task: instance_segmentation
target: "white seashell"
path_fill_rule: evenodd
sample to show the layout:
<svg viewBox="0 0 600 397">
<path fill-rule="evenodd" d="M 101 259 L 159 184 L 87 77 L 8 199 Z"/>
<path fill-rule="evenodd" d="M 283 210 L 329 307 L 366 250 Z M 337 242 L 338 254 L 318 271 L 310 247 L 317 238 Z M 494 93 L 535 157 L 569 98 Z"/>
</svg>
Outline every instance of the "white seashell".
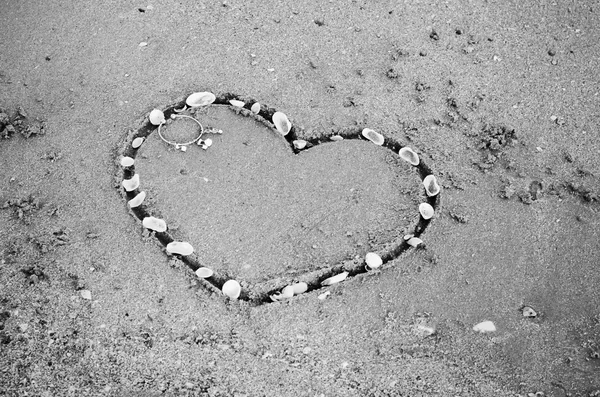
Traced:
<svg viewBox="0 0 600 397">
<path fill-rule="evenodd" d="M 297 283 L 296 283 L 291 286 L 293 290 L 294 295 L 302 294 L 308 290 L 308 284 L 305 282 L 299 282 Z"/>
<path fill-rule="evenodd" d="M 151 124 L 156 125 L 160 125 L 166 122 L 164 114 L 160 109 L 155 109 L 150 112 L 149 117 Z"/>
<path fill-rule="evenodd" d="M 281 112 L 275 112 L 273 115 L 272 119 L 273 123 L 278 131 L 284 136 L 288 134 L 290 132 L 292 125 L 291 123 L 285 114 Z"/>
<path fill-rule="evenodd" d="M 333 141 L 341 141 L 345 139 L 342 136 L 338 135 L 335 135 L 330 137 L 330 139 Z"/>
<path fill-rule="evenodd" d="M 228 102 L 233 106 L 237 108 L 243 108 L 245 106 L 245 102 L 238 100 L 233 99 Z"/>
<path fill-rule="evenodd" d="M 128 204 L 130 208 L 134 208 L 137 207 L 142 204 L 146 196 L 146 192 L 142 191 L 143 192 L 140 192 L 132 199 L 128 201 Z"/>
<path fill-rule="evenodd" d="M 341 273 L 334 276 L 328 278 L 321 282 L 322 287 L 323 286 L 327 286 L 335 284 L 341 282 L 346 279 L 349 273 L 346 271 Z"/>
<path fill-rule="evenodd" d="M 144 138 L 142 137 L 136 137 L 132 142 L 132 147 L 135 149 L 139 148 L 142 144 L 144 142 Z"/>
<path fill-rule="evenodd" d="M 196 275 L 200 278 L 208 278 L 212 276 L 213 274 L 214 273 L 212 269 L 205 267 L 199 267 L 195 272 Z"/>
<path fill-rule="evenodd" d="M 419 165 L 420 161 L 419 157 L 411 148 L 407 147 L 404 147 L 399 150 L 399 156 L 404 160 L 415 166 Z"/>
<path fill-rule="evenodd" d="M 85 290 L 80 290 L 80 294 L 83 299 L 90 300 L 92 299 L 91 291 L 87 290 L 83 289 Z"/>
<path fill-rule="evenodd" d="M 434 210 L 432 206 L 430 204 L 426 203 L 421 203 L 419 206 L 419 211 L 423 219 L 427 220 L 432 218 L 434 214 Z"/>
<path fill-rule="evenodd" d="M 323 300 L 327 298 L 331 293 L 330 291 L 326 291 L 326 292 L 319 294 L 318 297 L 319 300 Z"/>
<path fill-rule="evenodd" d="M 373 252 L 370 252 L 365 255 L 365 262 L 369 269 L 376 269 L 380 267 L 383 263 L 382 259 L 378 254 Z"/>
<path fill-rule="evenodd" d="M 193 108 L 194 107 L 206 106 L 212 104 L 216 100 L 216 96 L 210 92 L 198 92 L 194 93 L 187 97 L 186 102 L 187 105 Z"/>
<path fill-rule="evenodd" d="M 140 181 L 140 179 L 139 174 L 135 174 L 131 179 L 125 179 L 122 181 L 122 185 L 125 189 L 127 192 L 132 191 L 139 187 Z"/>
<path fill-rule="evenodd" d="M 417 237 L 413 237 L 407 240 L 407 244 L 411 246 L 416 248 L 418 246 L 424 242 L 419 238 Z"/>
<path fill-rule="evenodd" d="M 440 188 L 434 175 L 428 175 L 428 176 L 424 178 L 423 182 L 427 195 L 431 197 L 436 195 L 440 192 Z"/>
<path fill-rule="evenodd" d="M 241 292 L 241 287 L 239 283 L 235 280 L 229 280 L 223 284 L 222 290 L 223 294 L 227 296 L 231 299 L 236 301 L 239 297 Z"/>
<path fill-rule="evenodd" d="M 126 157 L 121 158 L 120 164 L 124 167 L 129 167 L 133 165 L 134 163 L 134 159 L 130 157 L 124 156 Z"/>
<path fill-rule="evenodd" d="M 143 226 L 148 229 L 153 230 L 157 232 L 164 232 L 167 230 L 167 226 L 165 221 L 161 219 L 150 216 L 151 217 L 145 217 L 142 222 Z"/>
<path fill-rule="evenodd" d="M 474 326 L 473 327 L 473 331 L 483 333 L 491 332 L 495 332 L 496 328 L 493 322 L 491 321 L 484 321 L 480 323 L 479 323 Z"/>
<path fill-rule="evenodd" d="M 307 145 L 307 141 L 303 140 L 294 140 L 292 143 L 295 149 L 300 150 L 304 149 Z"/>
<path fill-rule="evenodd" d="M 383 145 L 385 139 L 384 138 L 381 134 L 371 129 L 367 128 L 366 128 L 362 130 L 362 136 L 369 140 L 375 144 L 380 146 Z"/>
<path fill-rule="evenodd" d="M 251 110 L 253 113 L 258 114 L 260 112 L 261 108 L 261 106 L 259 102 L 257 102 L 252 105 Z"/>
<path fill-rule="evenodd" d="M 194 250 L 192 246 L 187 242 L 183 242 L 175 241 L 168 244 L 167 243 L 166 249 L 168 253 L 172 254 L 176 254 L 186 256 L 192 254 Z"/>
</svg>

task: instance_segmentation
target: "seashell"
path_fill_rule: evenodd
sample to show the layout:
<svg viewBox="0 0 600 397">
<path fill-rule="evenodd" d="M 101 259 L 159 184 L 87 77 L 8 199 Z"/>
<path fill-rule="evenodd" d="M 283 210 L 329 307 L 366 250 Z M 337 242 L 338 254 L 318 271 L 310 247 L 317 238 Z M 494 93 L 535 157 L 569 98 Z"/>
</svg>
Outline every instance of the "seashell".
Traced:
<svg viewBox="0 0 600 397">
<path fill-rule="evenodd" d="M 473 326 L 473 331 L 482 333 L 495 332 L 496 328 L 493 322 L 491 321 L 483 321 Z"/>
<path fill-rule="evenodd" d="M 245 106 L 245 102 L 238 100 L 233 99 L 228 102 L 233 106 L 237 108 L 243 108 Z"/>
<path fill-rule="evenodd" d="M 121 166 L 125 167 L 129 167 L 133 165 L 134 163 L 134 159 L 130 157 L 124 156 L 126 157 L 122 157 L 120 162 Z"/>
<path fill-rule="evenodd" d="M 326 292 L 319 294 L 318 297 L 319 300 L 323 300 L 327 298 L 331 293 L 330 291 L 326 291 Z"/>
<path fill-rule="evenodd" d="M 142 204 L 146 196 L 146 192 L 142 191 L 143 192 L 140 192 L 132 199 L 128 201 L 128 204 L 130 208 L 134 208 L 137 207 Z"/>
<path fill-rule="evenodd" d="M 419 206 L 419 211 L 423 219 L 427 220 L 432 218 L 434 214 L 434 210 L 432 206 L 430 204 L 426 203 L 421 203 Z"/>
<path fill-rule="evenodd" d="M 362 136 L 369 140 L 375 144 L 381 146 L 383 145 L 385 138 L 379 133 L 371 129 L 367 128 L 366 128 L 362 130 Z"/>
<path fill-rule="evenodd" d="M 290 132 L 292 125 L 291 123 L 285 114 L 281 112 L 275 112 L 273 115 L 272 119 L 273 123 L 278 131 L 284 136 L 288 134 Z"/>
<path fill-rule="evenodd" d="M 322 286 L 327 286 L 335 284 L 341 282 L 346 279 L 349 273 L 346 271 L 341 273 L 323 280 L 321 283 Z"/>
<path fill-rule="evenodd" d="M 153 230 L 157 232 L 164 232 L 167 230 L 167 226 L 165 221 L 161 219 L 150 216 L 151 217 L 145 217 L 142 222 L 143 226 L 148 229 Z"/>
<path fill-rule="evenodd" d="M 153 109 L 150 113 L 149 115 L 149 119 L 152 125 L 160 125 L 165 123 L 166 122 L 164 114 L 161 110 L 157 109 Z"/>
<path fill-rule="evenodd" d="M 424 178 L 423 182 L 427 195 L 431 197 L 436 195 L 440 192 L 440 188 L 434 175 L 428 175 L 428 176 Z"/>
<path fill-rule="evenodd" d="M 260 112 L 261 108 L 261 106 L 259 102 L 256 102 L 252 105 L 251 110 L 252 112 L 256 114 L 258 114 Z"/>
<path fill-rule="evenodd" d="M 345 139 L 342 136 L 338 135 L 335 135 L 330 137 L 330 139 L 333 141 L 341 141 Z"/>
<path fill-rule="evenodd" d="M 522 309 L 522 313 L 523 317 L 529 318 L 533 318 L 537 317 L 537 313 L 533 308 L 528 306 L 524 306 Z"/>
<path fill-rule="evenodd" d="M 194 250 L 192 246 L 187 242 L 183 242 L 175 241 L 168 244 L 167 243 L 166 249 L 168 253 L 172 254 L 176 254 L 186 256 L 192 254 Z"/>
<path fill-rule="evenodd" d="M 205 267 L 199 267 L 195 272 L 196 275 L 200 278 L 208 278 L 212 276 L 213 274 L 214 273 L 212 269 Z"/>
<path fill-rule="evenodd" d="M 304 149 L 307 145 L 307 141 L 303 140 L 294 140 L 292 143 L 295 149 L 300 150 Z"/>
<path fill-rule="evenodd" d="M 125 179 L 122 181 L 122 185 L 125 189 L 127 192 L 132 191 L 139 187 L 140 181 L 139 174 L 135 174 L 131 179 Z"/>
<path fill-rule="evenodd" d="M 370 252 L 365 255 L 365 260 L 366 264 L 369 269 L 376 269 L 380 267 L 383 263 L 382 259 L 378 254 L 373 252 Z"/>
<path fill-rule="evenodd" d="M 239 297 L 241 293 L 241 287 L 239 283 L 235 280 L 229 280 L 223 284 L 222 290 L 223 294 L 227 296 L 231 299 L 236 301 Z"/>
<path fill-rule="evenodd" d="M 407 147 L 404 147 L 399 150 L 399 156 L 404 160 L 415 166 L 419 165 L 420 161 L 419 157 L 411 148 Z"/>
<path fill-rule="evenodd" d="M 144 138 L 142 137 L 136 137 L 132 142 L 132 147 L 135 149 L 139 148 L 142 144 L 144 142 Z"/>
<path fill-rule="evenodd" d="M 297 283 L 296 283 L 291 286 L 293 290 L 294 295 L 302 294 L 308 290 L 308 284 L 305 282 L 299 282 Z"/>
<path fill-rule="evenodd" d="M 216 100 L 216 96 L 210 92 L 198 92 L 194 93 L 187 97 L 186 102 L 187 105 L 193 108 L 196 107 L 206 106 L 212 104 Z"/>
<path fill-rule="evenodd" d="M 420 238 L 416 237 L 413 237 L 407 240 L 407 244 L 415 248 L 422 244 L 423 244 L 423 242 Z"/>
</svg>

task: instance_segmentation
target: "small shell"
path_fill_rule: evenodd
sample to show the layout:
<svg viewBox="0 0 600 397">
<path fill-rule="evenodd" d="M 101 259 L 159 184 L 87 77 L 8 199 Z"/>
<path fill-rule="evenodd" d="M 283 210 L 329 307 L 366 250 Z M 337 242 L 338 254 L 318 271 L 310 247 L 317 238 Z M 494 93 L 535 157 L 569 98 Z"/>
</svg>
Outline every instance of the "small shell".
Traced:
<svg viewBox="0 0 600 397">
<path fill-rule="evenodd" d="M 167 243 L 166 249 L 168 253 L 172 254 L 176 254 L 186 256 L 192 254 L 194 250 L 192 246 L 187 242 L 183 242 L 175 241 L 168 244 Z"/>
<path fill-rule="evenodd" d="M 132 199 L 128 201 L 128 204 L 130 208 L 134 208 L 137 207 L 142 204 L 146 196 L 146 192 L 142 191 L 143 192 L 140 192 Z"/>
<path fill-rule="evenodd" d="M 366 128 L 362 130 L 362 136 L 369 140 L 375 144 L 381 146 L 383 145 L 385 139 L 384 138 L 381 134 L 371 129 L 367 128 Z"/>
<path fill-rule="evenodd" d="M 142 222 L 143 226 L 148 229 L 153 230 L 157 232 L 164 232 L 167 230 L 167 226 L 165 221 L 161 219 L 150 216 L 151 217 L 145 217 Z"/>
<path fill-rule="evenodd" d="M 479 323 L 474 326 L 473 327 L 473 331 L 483 333 L 491 332 L 495 332 L 496 328 L 493 322 L 491 321 L 484 321 L 480 323 Z"/>
<path fill-rule="evenodd" d="M 139 174 L 135 174 L 131 179 L 125 179 L 122 181 L 122 185 L 125 189 L 127 192 L 132 191 L 139 187 L 140 181 L 140 179 Z"/>
<path fill-rule="evenodd" d="M 376 269 L 380 267 L 383 263 L 382 259 L 378 254 L 373 252 L 370 252 L 365 255 L 365 260 L 366 264 L 369 269 Z"/>
<path fill-rule="evenodd" d="M 404 160 L 415 166 L 419 165 L 420 161 L 419 157 L 411 148 L 407 147 L 404 147 L 399 150 L 399 156 Z"/>
<path fill-rule="evenodd" d="M 299 282 L 297 283 L 296 283 L 291 286 L 295 295 L 301 294 L 307 291 L 308 289 L 308 284 L 305 282 Z"/>
<path fill-rule="evenodd" d="M 160 125 L 166 122 L 164 114 L 161 110 L 157 109 L 153 109 L 150 113 L 149 115 L 149 119 L 152 125 Z"/>
<path fill-rule="evenodd" d="M 261 108 L 261 106 L 259 102 L 256 102 L 252 105 L 251 110 L 254 114 L 258 114 L 260 112 Z"/>
<path fill-rule="evenodd" d="M 431 197 L 436 195 L 440 192 L 440 188 L 434 175 L 428 175 L 428 176 L 424 178 L 423 182 L 427 195 Z"/>
<path fill-rule="evenodd" d="M 290 132 L 292 125 L 291 123 L 285 114 L 281 112 L 275 112 L 273 115 L 272 119 L 273 123 L 278 131 L 284 136 L 288 134 Z"/>
<path fill-rule="evenodd" d="M 142 137 L 136 137 L 132 142 L 132 147 L 135 149 L 139 148 L 143 143 L 144 142 L 144 138 Z"/>
<path fill-rule="evenodd" d="M 238 100 L 233 99 L 228 102 L 233 106 L 237 108 L 243 108 L 245 106 L 245 102 Z"/>
<path fill-rule="evenodd" d="M 193 108 L 194 107 L 206 106 L 212 104 L 216 100 L 216 96 L 210 92 L 198 92 L 194 93 L 187 97 L 186 102 L 187 105 Z"/>
<path fill-rule="evenodd" d="M 430 204 L 426 203 L 421 203 L 419 206 L 419 211 L 424 220 L 428 220 L 432 218 L 434 214 L 434 209 Z"/>
<path fill-rule="evenodd" d="M 523 317 L 529 318 L 533 318 L 537 317 L 537 313 L 533 308 L 528 306 L 524 306 L 522 309 L 522 313 Z"/>
<path fill-rule="evenodd" d="M 423 244 L 423 242 L 420 238 L 416 237 L 413 237 L 407 240 L 407 244 L 415 248 L 422 244 Z"/>
<path fill-rule="evenodd" d="M 134 159 L 130 157 L 124 156 L 126 157 L 122 157 L 120 162 L 121 166 L 125 167 L 129 167 L 134 165 Z"/>
<path fill-rule="evenodd" d="M 208 278 L 212 276 L 213 274 L 214 273 L 212 269 L 205 267 L 199 267 L 195 272 L 196 275 L 200 278 Z"/>
<path fill-rule="evenodd" d="M 349 273 L 346 271 L 341 273 L 323 280 L 321 283 L 322 286 L 327 286 L 335 284 L 341 282 L 346 279 Z"/>
<path fill-rule="evenodd" d="M 335 135 L 330 137 L 330 139 L 333 141 L 341 141 L 345 139 L 342 136 L 338 135 Z"/>
<path fill-rule="evenodd" d="M 236 301 L 239 297 L 241 293 L 241 287 L 239 283 L 235 280 L 229 280 L 223 284 L 222 290 L 223 294 L 227 296 L 231 299 Z"/>
<path fill-rule="evenodd" d="M 307 141 L 303 140 L 294 140 L 292 143 L 295 149 L 300 150 L 304 149 L 307 145 Z"/>
</svg>

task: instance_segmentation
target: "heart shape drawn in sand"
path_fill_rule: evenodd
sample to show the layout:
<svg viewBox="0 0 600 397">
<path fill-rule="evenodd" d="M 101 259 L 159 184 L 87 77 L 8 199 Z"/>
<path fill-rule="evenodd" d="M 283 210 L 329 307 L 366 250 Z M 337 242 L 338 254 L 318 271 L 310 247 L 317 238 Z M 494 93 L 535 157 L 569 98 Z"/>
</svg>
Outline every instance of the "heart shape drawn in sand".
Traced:
<svg viewBox="0 0 600 397">
<path fill-rule="evenodd" d="M 391 262 L 407 249 L 424 247 L 420 237 L 430 222 L 439 203 L 440 188 L 431 170 L 414 151 L 398 141 L 369 128 L 349 127 L 316 137 L 301 139 L 297 127 L 290 122 L 286 115 L 251 99 L 228 93 L 217 95 L 207 92 L 197 92 L 161 110 L 155 109 L 141 122 L 141 126 L 129 134 L 119 156 L 119 175 L 121 190 L 131 212 L 165 248 L 166 253 L 183 261 L 209 289 L 218 289 L 231 299 L 240 299 L 256 304 L 285 300 L 308 291 L 318 290 L 367 272 L 377 273 L 393 266 Z M 261 216 L 240 221 L 239 229 L 247 229 L 246 234 L 261 241 L 264 247 L 287 247 L 308 243 L 294 240 L 309 239 L 295 231 L 285 234 L 294 222 L 302 228 L 317 230 L 324 236 L 328 236 L 321 223 L 325 217 L 339 221 L 361 217 L 365 210 L 353 205 L 365 198 L 367 206 L 385 205 L 410 211 L 408 225 L 397 225 L 402 220 L 382 211 L 375 212 L 386 220 L 386 228 L 394 230 L 389 241 L 378 244 L 375 251 L 350 259 L 338 258 L 344 253 L 336 252 L 318 264 L 290 271 L 281 264 L 257 270 L 267 279 L 250 280 L 248 268 L 261 268 L 261 263 L 231 268 L 229 259 L 223 259 L 197 254 L 210 251 L 207 235 L 219 239 L 227 239 L 231 233 L 212 234 L 215 218 L 206 230 L 194 227 L 207 218 L 201 209 L 212 203 L 220 204 L 231 217 L 227 222 L 235 229 L 238 218 L 250 211 Z M 361 188 L 352 187 L 351 174 L 342 175 L 344 171 L 354 173 L 361 158 L 352 156 L 358 151 L 370 156 L 385 153 L 387 165 L 406 173 L 402 183 L 421 180 L 410 188 L 403 187 L 405 195 L 412 195 L 408 203 L 394 203 L 388 190 L 377 190 L 377 185 L 363 186 L 363 195 L 357 193 Z M 268 178 L 267 192 L 248 204 L 246 194 L 249 185 L 231 187 L 252 178 L 243 176 L 210 186 L 210 179 L 200 174 L 212 165 L 220 171 L 234 163 L 239 170 L 250 168 L 251 175 Z M 153 177 L 164 190 L 157 189 L 156 196 L 166 201 L 155 203 L 141 188 L 140 176 L 136 171 L 136 165 L 150 174 L 156 169 L 167 172 L 168 178 Z M 226 144 L 225 138 L 232 136 L 246 140 L 238 142 L 235 155 L 215 157 L 209 162 L 208 150 L 214 138 L 220 144 Z M 195 136 L 174 137 L 167 134 L 177 120 L 184 120 L 195 127 Z M 192 219 L 187 232 L 168 225 L 158 207 L 162 204 L 168 219 L 178 218 Z M 324 201 L 339 203 L 333 213 L 325 214 L 312 208 L 303 208 L 304 199 L 312 202 L 304 207 L 313 207 Z M 139 152 L 151 147 L 152 141 L 156 147 L 174 147 L 166 157 L 150 150 L 136 159 Z M 321 242 L 343 251 L 347 248 L 333 236 Z M 370 165 L 372 175 L 386 174 L 381 162 Z M 269 213 L 275 206 L 283 207 L 291 202 L 296 203 L 285 211 Z M 317 177 L 325 172 L 334 174 L 324 182 Z M 257 201 L 264 201 L 264 209 L 255 209 Z M 247 129 L 259 130 L 245 136 L 241 131 Z M 267 231 L 282 231 L 274 239 Z M 392 179 L 384 179 L 380 184 L 390 185 Z M 163 164 L 152 163 L 152 159 L 161 159 Z M 261 160 L 250 165 L 253 156 Z M 148 182 L 150 192 L 157 187 Z M 269 153 L 265 153 L 261 143 L 268 147 Z M 221 192 L 217 186 L 230 186 Z M 213 265 L 205 265 L 208 257 Z M 243 234 L 234 236 L 243 240 Z M 191 164 L 191 171 L 184 167 Z M 381 194 L 389 195 L 378 199 Z"/>
</svg>

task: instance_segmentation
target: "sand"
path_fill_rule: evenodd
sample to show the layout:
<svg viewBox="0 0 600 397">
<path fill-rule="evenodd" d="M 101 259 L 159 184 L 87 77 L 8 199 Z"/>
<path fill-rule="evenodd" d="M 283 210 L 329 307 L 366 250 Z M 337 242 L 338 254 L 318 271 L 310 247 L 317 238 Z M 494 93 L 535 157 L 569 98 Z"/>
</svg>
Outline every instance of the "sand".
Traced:
<svg viewBox="0 0 600 397">
<path fill-rule="evenodd" d="M 272 1 L 101 3 L 48 2 L 5 2 L 0 13 L 0 106 L 15 126 L 0 143 L 0 396 L 33 396 L 458 396 L 587 396 L 600 395 L 600 297 L 597 253 L 600 249 L 598 73 L 600 10 L 592 3 L 498 2 L 311 2 L 288 4 Z M 331 287 L 327 299 L 318 299 L 321 289 L 278 303 L 231 302 L 206 287 L 181 261 L 174 260 L 129 211 L 120 191 L 118 161 L 123 142 L 153 108 L 161 108 L 194 91 L 231 92 L 256 99 L 285 113 L 306 138 L 324 136 L 345 128 L 368 127 L 409 144 L 431 166 L 442 187 L 438 211 L 422 237 L 425 248 L 408 250 L 380 271 L 358 276 Z M 139 164 L 142 183 L 147 174 L 149 201 L 198 244 L 204 260 L 255 284 L 263 277 L 294 277 L 303 270 L 366 254 L 403 233 L 419 203 L 416 176 L 404 173 L 392 157 L 366 141 L 334 142 L 296 156 L 267 130 L 253 134 L 238 125 L 235 133 L 219 135 L 208 150 L 175 151 L 151 135 Z M 471 327 L 484 320 L 494 321 L 496 333 L 476 334 Z M 246 123 L 234 115 L 216 117 L 220 123 Z M 522 316 L 524 305 L 537 311 L 535 319 Z M 19 106 L 27 114 L 14 118 Z M 289 267 L 278 269 L 278 257 Z"/>
</svg>

